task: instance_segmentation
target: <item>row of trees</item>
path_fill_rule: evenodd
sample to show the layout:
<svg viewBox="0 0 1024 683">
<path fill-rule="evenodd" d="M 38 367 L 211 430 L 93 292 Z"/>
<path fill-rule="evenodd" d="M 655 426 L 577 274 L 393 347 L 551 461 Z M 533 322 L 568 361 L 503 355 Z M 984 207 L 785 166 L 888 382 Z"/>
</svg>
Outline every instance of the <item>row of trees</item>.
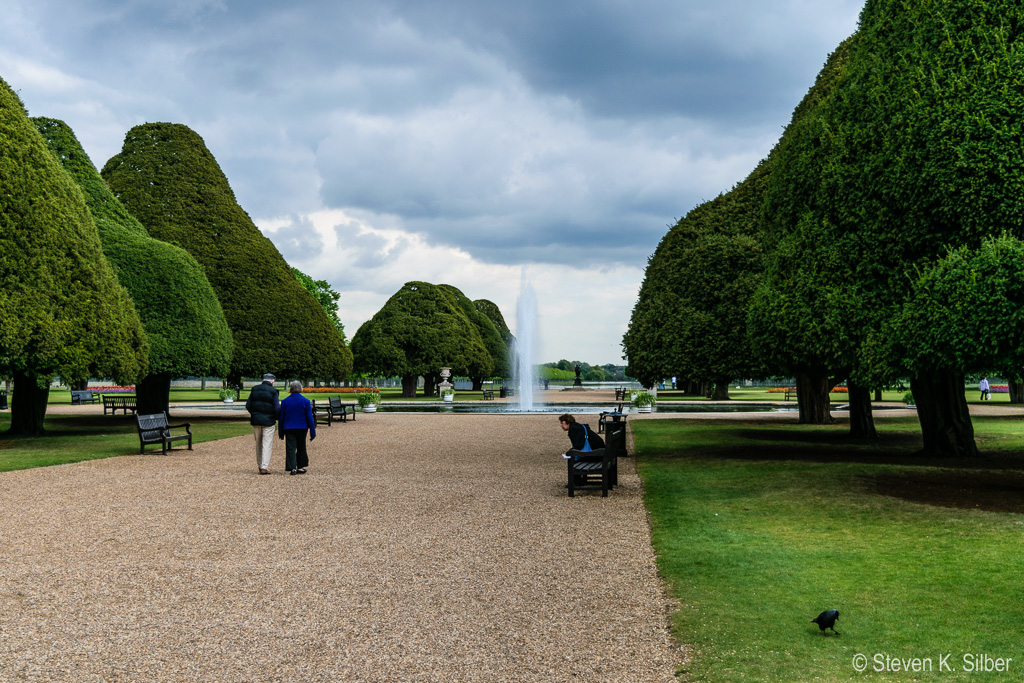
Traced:
<svg viewBox="0 0 1024 683">
<path fill-rule="evenodd" d="M 624 382 L 629 380 L 625 373 L 625 368 L 614 364 L 594 365 L 581 361 L 570 361 L 566 359 L 562 359 L 556 362 L 543 363 L 539 368 L 541 379 L 567 379 L 571 380 L 575 378 L 575 368 L 580 366 L 581 378 L 585 381 L 599 382 L 606 381 L 620 381 Z"/>
<path fill-rule="evenodd" d="M 16 93 L 0 78 L 0 374 L 14 379 L 11 432 L 42 433 L 49 384 L 56 375 L 73 385 L 95 375 L 137 385 L 140 411 L 159 412 L 167 409 L 170 379 L 183 375 L 226 376 L 233 382 L 268 371 L 284 376 L 343 380 L 352 372 L 352 357 L 336 314 L 337 295 L 324 283 L 294 272 L 237 203 L 226 179 L 200 137 L 184 125 L 147 124 L 128 131 L 123 149 L 98 173 L 70 129 L 59 120 L 30 118 Z"/>
<path fill-rule="evenodd" d="M 1024 6 L 1009 0 L 964 3 L 951 0 L 869 0 L 862 11 L 858 31 L 837 48 L 798 107 L 777 145 L 748 178 L 728 192 L 691 210 L 665 237 L 651 259 L 624 343 L 630 373 L 648 384 L 669 374 L 722 384 L 732 376 L 797 376 L 801 422 L 828 422 L 828 390 L 844 379 L 850 386 L 851 432 L 859 436 L 874 435 L 869 389 L 910 377 L 928 455 L 973 457 L 977 452 L 963 390 L 965 373 L 993 373 L 1010 378 L 1017 397 L 1024 360 L 1020 306 L 1024 268 L 1024 117 L 1024 89 L 1018 87 L 1024 68 Z"/>
</svg>

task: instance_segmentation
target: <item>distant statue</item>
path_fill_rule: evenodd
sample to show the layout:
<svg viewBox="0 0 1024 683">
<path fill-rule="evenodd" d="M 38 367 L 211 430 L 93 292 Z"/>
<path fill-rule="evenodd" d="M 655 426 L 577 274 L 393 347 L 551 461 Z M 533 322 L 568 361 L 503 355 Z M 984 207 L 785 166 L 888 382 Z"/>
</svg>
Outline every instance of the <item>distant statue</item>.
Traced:
<svg viewBox="0 0 1024 683">
<path fill-rule="evenodd" d="M 581 374 L 581 367 L 577 364 L 575 367 L 575 375 L 574 386 L 582 387 Z"/>
</svg>

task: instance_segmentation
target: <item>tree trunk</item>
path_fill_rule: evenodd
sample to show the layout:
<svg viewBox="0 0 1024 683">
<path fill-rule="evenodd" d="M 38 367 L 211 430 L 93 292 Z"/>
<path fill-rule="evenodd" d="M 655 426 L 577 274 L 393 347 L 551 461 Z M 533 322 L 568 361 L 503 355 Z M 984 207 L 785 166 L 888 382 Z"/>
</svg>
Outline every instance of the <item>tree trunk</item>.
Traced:
<svg viewBox="0 0 1024 683">
<path fill-rule="evenodd" d="M 854 438 L 877 438 L 877 433 L 873 421 L 872 408 L 869 388 L 860 386 L 848 382 L 850 419 L 850 436 Z"/>
<path fill-rule="evenodd" d="M 49 390 L 49 383 L 43 389 L 38 386 L 37 379 L 34 374 L 15 370 L 13 374 L 14 384 L 11 405 L 11 421 L 8 433 L 14 435 L 42 435 L 44 431 L 44 421 Z"/>
<path fill-rule="evenodd" d="M 714 389 L 710 400 L 717 400 L 715 401 L 729 400 L 729 379 L 718 379 L 714 384 Z"/>
<path fill-rule="evenodd" d="M 797 373 L 796 377 L 797 395 L 799 410 L 799 424 L 830 424 L 834 422 L 830 412 L 830 403 L 829 392 L 832 387 L 828 374 L 823 372 Z"/>
<path fill-rule="evenodd" d="M 416 391 L 418 380 L 418 375 L 403 375 L 401 379 L 402 383 L 402 398 L 416 398 Z"/>
<path fill-rule="evenodd" d="M 68 383 L 69 389 L 80 391 L 88 389 L 88 379 L 78 380 L 72 381 Z"/>
<path fill-rule="evenodd" d="M 168 414 L 169 406 L 169 396 L 171 377 L 167 372 L 145 376 L 136 385 L 137 406 L 139 414 L 154 414 L 161 413 Z"/>
<path fill-rule="evenodd" d="M 484 381 L 483 377 L 473 377 L 469 379 L 471 379 L 472 383 L 472 387 L 473 391 L 481 391 L 483 382 Z"/>
<path fill-rule="evenodd" d="M 974 438 L 973 428 L 964 391 L 963 375 L 953 370 L 938 370 L 920 374 L 910 380 L 920 422 L 924 444 L 924 455 L 933 458 L 952 458 L 978 457 L 979 453 Z"/>
<path fill-rule="evenodd" d="M 1017 404 L 1024 403 L 1024 381 L 1019 381 L 1010 379 L 1012 380 L 1008 380 L 1009 395 L 1010 403 L 1013 404 Z"/>
<path fill-rule="evenodd" d="M 439 382 L 440 377 L 439 373 L 428 373 L 424 375 L 424 397 L 431 397 L 435 395 L 438 382 Z"/>
<path fill-rule="evenodd" d="M 882 390 L 881 386 L 874 389 L 875 394 L 874 399 L 877 402 L 881 402 L 883 399 Z"/>
</svg>

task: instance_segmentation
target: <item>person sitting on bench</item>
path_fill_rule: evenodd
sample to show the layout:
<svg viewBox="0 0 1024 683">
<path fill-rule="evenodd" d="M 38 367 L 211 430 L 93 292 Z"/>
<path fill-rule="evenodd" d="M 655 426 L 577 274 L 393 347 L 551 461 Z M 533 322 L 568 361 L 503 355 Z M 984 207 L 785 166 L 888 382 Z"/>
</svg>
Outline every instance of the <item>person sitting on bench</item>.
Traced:
<svg viewBox="0 0 1024 683">
<path fill-rule="evenodd" d="M 606 447 L 602 438 L 586 424 L 576 422 L 574 416 L 570 414 L 564 414 L 559 417 L 559 421 L 562 429 L 567 432 L 570 439 L 572 448 L 579 451 L 588 451 Z M 568 455 L 564 452 L 561 457 L 568 459 Z"/>
</svg>

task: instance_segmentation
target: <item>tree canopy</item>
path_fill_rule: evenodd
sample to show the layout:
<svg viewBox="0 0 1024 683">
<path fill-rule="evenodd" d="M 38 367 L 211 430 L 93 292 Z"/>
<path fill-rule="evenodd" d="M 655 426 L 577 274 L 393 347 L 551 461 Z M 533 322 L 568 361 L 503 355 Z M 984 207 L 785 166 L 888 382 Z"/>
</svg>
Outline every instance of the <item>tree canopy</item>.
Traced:
<svg viewBox="0 0 1024 683">
<path fill-rule="evenodd" d="M 477 325 L 467 314 L 462 293 L 454 287 L 415 281 L 404 284 L 372 318 L 361 326 L 352 339 L 356 371 L 382 376 L 402 376 L 404 393 L 408 396 L 414 395 L 417 376 L 436 376 L 441 366 L 451 367 L 454 374 L 469 375 L 473 372 L 493 369 L 493 359 Z M 488 321 L 496 337 L 497 332 Z"/>
<path fill-rule="evenodd" d="M 971 367 L 914 368 L 902 360 L 896 367 L 868 362 L 886 357 L 865 354 L 871 335 L 885 334 L 915 295 L 916 270 L 927 270 L 951 248 L 978 248 L 984 239 L 1005 232 L 1019 238 L 1024 230 L 1024 90 L 1018 86 L 1024 69 L 1024 6 L 1014 0 L 991 0 L 967 3 L 951 0 L 871 0 L 864 7 L 856 40 L 833 92 L 818 108 L 820 157 L 816 194 L 808 221 L 823 242 L 840 245 L 845 268 L 838 279 L 847 283 L 833 309 L 860 312 L 846 323 L 862 333 L 851 337 L 857 347 L 853 371 L 864 381 L 880 381 L 898 372 L 909 372 L 928 454 L 969 456 L 977 453 L 963 391 L 963 374 Z"/>
<path fill-rule="evenodd" d="M 29 119 L 23 105 L 5 81 L 0 78 L 0 369 L 15 380 L 11 428 L 15 433 L 42 433 L 49 382 L 56 374 L 69 381 L 98 376 L 125 382 L 134 381 L 147 367 L 147 342 L 131 297 L 119 283 L 101 248 L 97 229 L 79 187 L 63 169 Z"/>
<path fill-rule="evenodd" d="M 143 412 L 164 412 L 167 408 L 170 378 L 186 376 L 223 376 L 227 373 L 232 351 L 231 334 L 218 300 L 200 264 L 183 249 L 150 237 L 143 226 L 130 214 L 107 187 L 70 128 L 60 120 L 34 117 L 33 122 L 65 169 L 82 188 L 87 204 L 96 223 L 104 253 L 114 267 L 118 279 L 132 297 L 144 327 L 149 345 L 149 377 L 164 376 L 155 384 L 153 396 L 145 396 L 147 379 L 142 378 L 137 388 Z"/>
<path fill-rule="evenodd" d="M 182 124 L 154 123 L 134 127 L 127 133 L 122 151 L 107 162 L 101 173 L 117 197 L 155 238 L 183 247 L 203 266 L 224 311 L 235 342 L 229 375 L 236 381 L 243 376 L 257 376 L 269 370 L 280 376 L 332 379 L 342 379 L 351 372 L 351 354 L 321 305 L 298 281 L 278 251 L 239 206 L 223 172 L 199 135 Z"/>
</svg>

